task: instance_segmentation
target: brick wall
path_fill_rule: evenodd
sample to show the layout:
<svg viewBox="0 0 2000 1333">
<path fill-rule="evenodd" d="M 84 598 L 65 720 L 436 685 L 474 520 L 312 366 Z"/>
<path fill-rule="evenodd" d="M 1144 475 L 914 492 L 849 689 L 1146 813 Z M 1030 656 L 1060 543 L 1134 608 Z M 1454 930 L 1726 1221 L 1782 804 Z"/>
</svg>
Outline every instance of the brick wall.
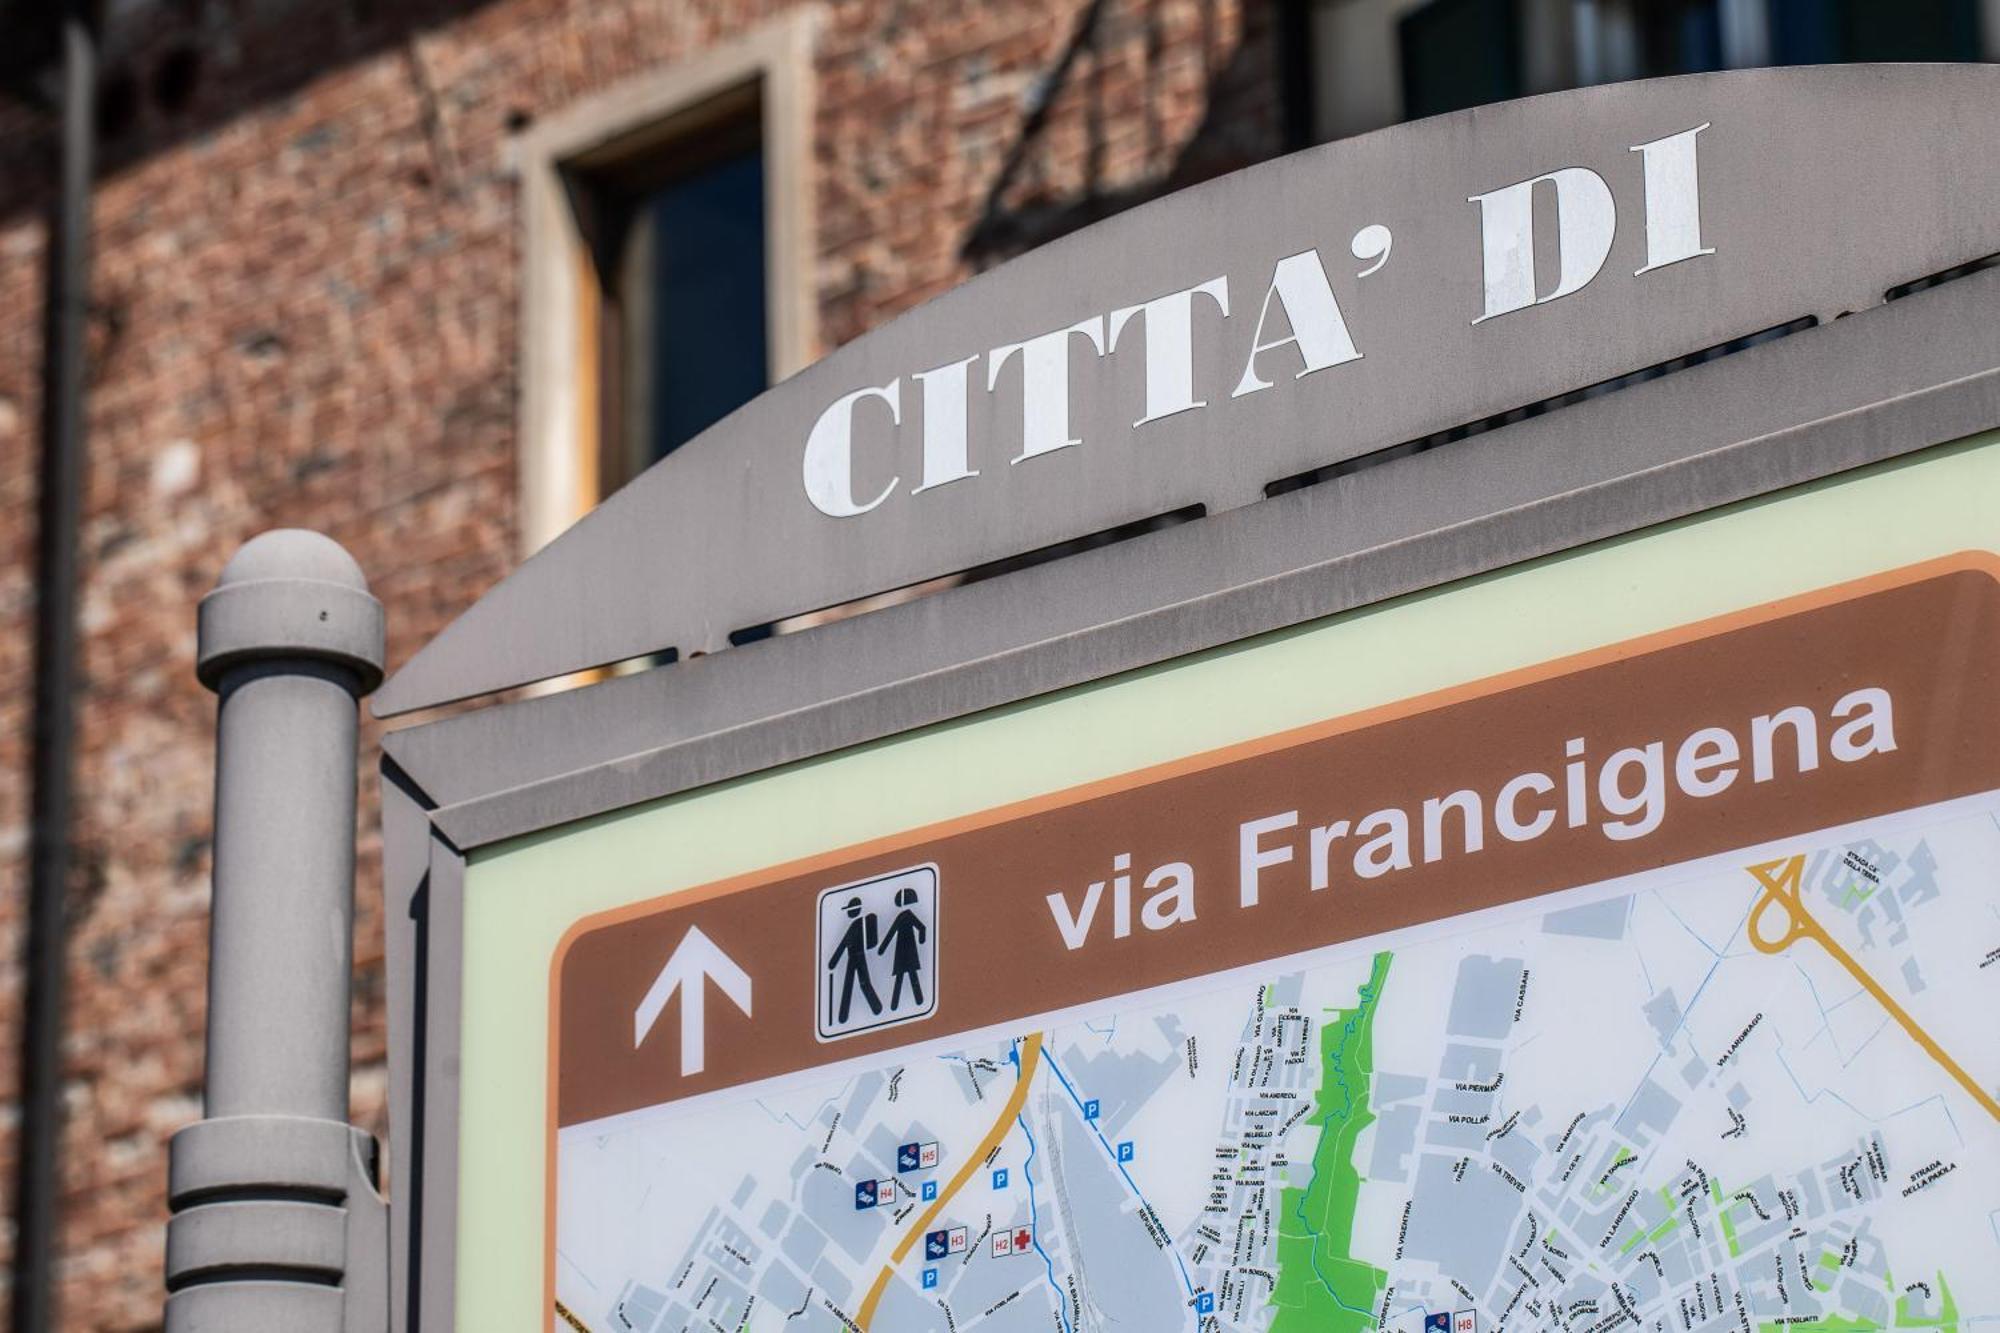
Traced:
<svg viewBox="0 0 2000 1333">
<path fill-rule="evenodd" d="M 690 56 L 788 6 L 756 0 L 426 0 L 132 0 L 108 38 L 105 169 L 97 197 L 75 882 L 72 891 L 61 1295 L 67 1329 L 142 1329 L 158 1324 L 166 1136 L 199 1115 L 213 701 L 193 680 L 193 604 L 240 541 L 272 525 L 321 528 L 354 551 L 388 610 L 392 666 L 506 572 L 514 559 L 518 220 L 503 150 L 511 132 L 578 97 Z M 841 342 L 1029 246 L 1172 187 L 1273 155 L 1279 118 L 1270 19 L 1261 0 L 832 0 L 817 51 L 818 296 L 826 341 Z M 0 112 L 0 1027 L 0 1169 L 12 1180 L 28 778 L 41 232 L 53 123 L 12 106 Z M 382 1129 L 384 1024 L 372 727 L 364 727 L 360 910 L 355 988 L 355 1119 Z"/>
</svg>

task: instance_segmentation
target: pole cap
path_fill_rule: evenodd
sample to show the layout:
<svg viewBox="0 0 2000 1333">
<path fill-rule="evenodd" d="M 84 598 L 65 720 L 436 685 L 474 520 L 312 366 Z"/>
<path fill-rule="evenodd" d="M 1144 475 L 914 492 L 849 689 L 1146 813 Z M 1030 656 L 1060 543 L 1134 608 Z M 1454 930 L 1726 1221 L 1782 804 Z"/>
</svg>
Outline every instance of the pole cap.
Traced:
<svg viewBox="0 0 2000 1333">
<path fill-rule="evenodd" d="M 196 676 L 210 689 L 218 689 L 225 670 L 251 661 L 294 658 L 327 660 L 353 671 L 358 679 L 357 695 L 366 695 L 382 681 L 385 656 L 384 614 L 357 562 L 336 542 L 320 533 L 299 529 L 280 529 L 262 533 L 244 544 L 224 567 L 215 587 L 199 604 Z"/>
</svg>

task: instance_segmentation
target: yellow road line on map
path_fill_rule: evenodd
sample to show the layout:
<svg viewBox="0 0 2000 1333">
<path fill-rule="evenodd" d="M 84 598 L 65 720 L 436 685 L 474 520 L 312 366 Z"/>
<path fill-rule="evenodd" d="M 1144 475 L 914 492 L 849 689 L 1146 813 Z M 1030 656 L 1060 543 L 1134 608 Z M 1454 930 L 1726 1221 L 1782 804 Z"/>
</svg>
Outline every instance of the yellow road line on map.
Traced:
<svg viewBox="0 0 2000 1333">
<path fill-rule="evenodd" d="M 981 1167 L 987 1157 L 1007 1136 L 1024 1103 L 1038 1066 L 1042 1034 L 1033 1032 L 1022 1039 L 1018 1082 L 992 1127 L 932 1204 L 914 1223 L 892 1252 L 890 1262 L 883 1267 L 856 1315 L 856 1326 L 865 1332 L 870 1326 L 877 1306 L 896 1268 L 953 1197 Z"/>
<path fill-rule="evenodd" d="M 1859 982 L 1937 1064 L 1949 1073 L 1996 1121 L 2000 1121 L 2000 1102 L 1961 1067 L 1811 915 L 1800 897 L 1805 856 L 1799 855 L 1747 867 L 1763 890 L 1746 923 L 1746 931 L 1753 946 L 1763 953 L 1777 955 L 1799 939 L 1812 939 Z M 1775 906 L 1788 918 L 1784 934 L 1776 940 L 1768 940 L 1759 933 L 1758 923 L 1766 911 Z"/>
</svg>

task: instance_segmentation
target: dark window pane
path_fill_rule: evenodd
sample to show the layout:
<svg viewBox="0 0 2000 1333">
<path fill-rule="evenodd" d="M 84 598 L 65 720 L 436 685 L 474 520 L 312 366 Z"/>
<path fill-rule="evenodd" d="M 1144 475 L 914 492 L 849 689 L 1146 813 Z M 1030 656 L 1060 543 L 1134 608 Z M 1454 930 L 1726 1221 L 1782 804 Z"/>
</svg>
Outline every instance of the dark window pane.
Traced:
<svg viewBox="0 0 2000 1333">
<path fill-rule="evenodd" d="M 1778 64 L 1830 63 L 1848 61 L 1966 61 L 1980 58 L 1979 0 L 1771 0 L 1773 59 Z"/>
<path fill-rule="evenodd" d="M 620 391 L 626 456 L 637 472 L 761 392 L 767 384 L 763 155 L 754 149 L 722 158 L 676 176 L 633 200 L 620 276 L 623 350 Z"/>
<path fill-rule="evenodd" d="M 1521 96 L 1518 13 L 1515 0 L 1435 0 L 1399 20 L 1399 36 L 1406 117 L 1415 119 Z"/>
<path fill-rule="evenodd" d="M 1715 71 L 1723 67 L 1720 13 L 1716 0 L 1681 0 L 1640 6 L 1643 67 L 1638 77 L 1651 77 Z"/>
<path fill-rule="evenodd" d="M 1721 0 L 1592 0 L 1575 8 L 1578 82 L 1589 84 L 1713 71 L 1725 67 Z"/>
</svg>

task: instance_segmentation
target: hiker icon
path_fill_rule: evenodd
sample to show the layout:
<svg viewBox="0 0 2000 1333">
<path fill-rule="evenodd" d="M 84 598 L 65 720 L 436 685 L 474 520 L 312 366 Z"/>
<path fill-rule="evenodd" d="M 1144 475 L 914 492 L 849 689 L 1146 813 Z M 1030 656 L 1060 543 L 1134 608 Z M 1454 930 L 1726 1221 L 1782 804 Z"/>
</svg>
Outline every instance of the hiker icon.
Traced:
<svg viewBox="0 0 2000 1333">
<path fill-rule="evenodd" d="M 871 980 L 869 953 L 878 943 L 878 918 L 874 912 L 864 913 L 862 898 L 850 897 L 843 906 L 844 915 L 849 922 L 827 964 L 829 999 L 838 973 L 840 994 L 836 1022 L 843 1026 L 849 1023 L 854 989 L 858 983 L 862 996 L 872 1014 L 880 1015 L 883 1006 Z M 845 973 L 840 971 L 844 959 Z"/>
<path fill-rule="evenodd" d="M 936 866 L 925 864 L 821 889 L 817 896 L 816 1029 L 820 1040 L 831 1040 L 886 1026 L 919 1020 L 935 1012 L 938 1002 L 939 916 L 939 873 Z"/>
<path fill-rule="evenodd" d="M 913 1004 L 923 1006 L 924 998 L 921 982 L 922 962 L 921 948 L 928 936 L 928 929 L 914 909 L 920 901 L 916 888 L 904 887 L 897 891 L 894 902 L 898 912 L 876 950 L 879 955 L 893 947 L 895 951 L 891 962 L 894 981 L 890 1005 L 892 1011 L 901 1009 L 904 980 L 909 981 Z"/>
</svg>

